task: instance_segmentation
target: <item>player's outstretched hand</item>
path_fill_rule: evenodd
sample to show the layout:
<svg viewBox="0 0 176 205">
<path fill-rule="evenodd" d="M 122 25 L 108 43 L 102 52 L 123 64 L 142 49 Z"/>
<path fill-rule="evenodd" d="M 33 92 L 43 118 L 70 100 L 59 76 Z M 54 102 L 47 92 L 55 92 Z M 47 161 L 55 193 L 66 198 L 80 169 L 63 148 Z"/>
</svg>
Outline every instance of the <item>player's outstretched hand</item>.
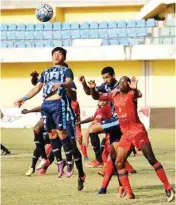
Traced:
<svg viewBox="0 0 176 205">
<path fill-rule="evenodd" d="M 86 82 L 85 77 L 82 75 L 81 74 L 78 78 L 78 79 L 82 84 Z"/>
<path fill-rule="evenodd" d="M 55 84 L 52 89 L 52 92 L 55 92 L 61 87 L 60 84 Z"/>
<path fill-rule="evenodd" d="M 33 78 L 38 78 L 39 74 L 39 73 L 36 72 L 38 71 L 35 71 L 30 74 Z"/>
<path fill-rule="evenodd" d="M 90 80 L 88 83 L 89 88 L 95 88 L 96 86 L 95 80 Z"/>
<path fill-rule="evenodd" d="M 135 79 L 137 78 L 133 76 L 131 79 L 131 83 L 128 82 L 130 88 L 133 89 L 137 89 L 137 86 L 138 80 Z"/>
<path fill-rule="evenodd" d="M 28 112 L 28 110 L 26 109 L 24 109 L 20 112 L 23 114 L 27 114 Z"/>
<path fill-rule="evenodd" d="M 20 99 L 16 100 L 14 104 L 16 108 L 17 107 L 20 108 L 24 103 L 25 102 L 24 98 L 18 98 Z"/>
</svg>

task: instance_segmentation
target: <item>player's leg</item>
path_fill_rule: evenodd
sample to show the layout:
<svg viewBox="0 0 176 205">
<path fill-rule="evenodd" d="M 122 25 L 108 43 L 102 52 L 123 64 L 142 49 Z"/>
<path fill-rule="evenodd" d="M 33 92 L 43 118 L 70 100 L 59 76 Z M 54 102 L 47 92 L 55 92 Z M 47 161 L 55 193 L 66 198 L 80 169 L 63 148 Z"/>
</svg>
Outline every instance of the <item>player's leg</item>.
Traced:
<svg viewBox="0 0 176 205">
<path fill-rule="evenodd" d="M 165 189 L 168 200 L 168 202 L 171 202 L 174 198 L 174 191 L 172 187 L 169 182 L 164 169 L 162 165 L 156 158 L 152 149 L 151 143 L 149 142 L 145 144 L 142 147 L 142 151 L 145 157 L 148 161 L 150 165 L 154 168 L 158 177 L 163 184 L 164 185 L 164 189 Z"/>
<path fill-rule="evenodd" d="M 7 155 L 12 153 L 4 146 L 5 145 L 0 144 L 1 146 L 2 153 L 1 154 L 3 155 Z"/>
</svg>

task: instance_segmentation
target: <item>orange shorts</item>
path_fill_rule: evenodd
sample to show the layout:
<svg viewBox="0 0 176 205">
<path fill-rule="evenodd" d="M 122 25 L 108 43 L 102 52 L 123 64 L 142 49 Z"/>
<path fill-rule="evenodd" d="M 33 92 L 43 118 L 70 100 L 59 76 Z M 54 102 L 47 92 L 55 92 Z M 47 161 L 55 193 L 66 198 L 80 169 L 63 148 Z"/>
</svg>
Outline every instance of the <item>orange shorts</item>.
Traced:
<svg viewBox="0 0 176 205">
<path fill-rule="evenodd" d="M 139 130 L 130 130 L 125 133 L 121 136 L 121 138 L 119 142 L 119 147 L 121 147 L 127 150 L 129 150 L 133 148 L 134 147 L 135 147 L 139 150 L 141 150 L 142 147 L 149 142 L 150 142 L 148 136 L 147 132 L 146 131 L 142 129 L 137 129 Z"/>
<path fill-rule="evenodd" d="M 81 138 L 82 138 L 82 136 L 81 127 L 79 125 L 75 127 L 76 131 L 76 137 Z"/>
</svg>

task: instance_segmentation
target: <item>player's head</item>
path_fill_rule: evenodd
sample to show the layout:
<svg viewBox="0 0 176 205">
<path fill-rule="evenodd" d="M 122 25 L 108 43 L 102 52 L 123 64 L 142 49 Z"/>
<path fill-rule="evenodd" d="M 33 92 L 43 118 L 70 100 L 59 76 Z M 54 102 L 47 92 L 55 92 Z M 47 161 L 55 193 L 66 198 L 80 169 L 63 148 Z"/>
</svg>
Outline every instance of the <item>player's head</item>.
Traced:
<svg viewBox="0 0 176 205">
<path fill-rule="evenodd" d="M 125 76 L 124 76 L 122 77 L 121 77 L 119 81 L 119 85 L 120 91 L 125 93 L 129 91 L 130 89 L 128 82 L 129 84 L 131 81 L 129 77 Z"/>
<path fill-rule="evenodd" d="M 114 82 L 115 78 L 115 73 L 113 68 L 111 67 L 106 67 L 102 69 L 101 73 L 105 83 L 108 85 L 110 85 Z"/>
<path fill-rule="evenodd" d="M 99 100 L 98 102 L 98 106 L 99 108 L 104 106 L 108 104 L 108 102 L 103 100 Z"/>
<path fill-rule="evenodd" d="M 52 60 L 54 65 L 56 65 L 63 64 L 66 59 L 66 56 L 67 52 L 64 48 L 60 47 L 56 47 L 52 50 L 51 55 L 52 53 Z"/>
</svg>

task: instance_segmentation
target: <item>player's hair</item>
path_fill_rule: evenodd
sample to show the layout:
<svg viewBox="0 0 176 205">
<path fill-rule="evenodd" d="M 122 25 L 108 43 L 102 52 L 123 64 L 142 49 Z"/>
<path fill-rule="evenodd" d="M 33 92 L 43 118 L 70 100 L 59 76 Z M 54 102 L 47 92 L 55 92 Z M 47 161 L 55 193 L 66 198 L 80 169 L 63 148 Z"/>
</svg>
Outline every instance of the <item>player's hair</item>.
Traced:
<svg viewBox="0 0 176 205">
<path fill-rule="evenodd" d="M 60 47 L 56 47 L 52 50 L 51 55 L 52 53 L 52 57 L 53 55 L 56 51 L 60 51 L 63 55 L 66 60 L 66 56 L 67 52 L 64 48 Z"/>
<path fill-rule="evenodd" d="M 115 74 L 114 69 L 112 67 L 108 66 L 108 67 L 103 68 L 101 72 L 102 75 L 108 73 L 112 76 L 113 75 Z"/>
<path fill-rule="evenodd" d="M 69 67 L 67 63 L 66 64 L 64 61 L 63 66 L 68 68 Z"/>
<path fill-rule="evenodd" d="M 128 81 L 126 82 L 129 82 L 130 84 L 131 80 L 130 78 L 126 76 L 122 76 L 119 81 L 123 78 L 126 78 L 124 79 Z"/>
</svg>

